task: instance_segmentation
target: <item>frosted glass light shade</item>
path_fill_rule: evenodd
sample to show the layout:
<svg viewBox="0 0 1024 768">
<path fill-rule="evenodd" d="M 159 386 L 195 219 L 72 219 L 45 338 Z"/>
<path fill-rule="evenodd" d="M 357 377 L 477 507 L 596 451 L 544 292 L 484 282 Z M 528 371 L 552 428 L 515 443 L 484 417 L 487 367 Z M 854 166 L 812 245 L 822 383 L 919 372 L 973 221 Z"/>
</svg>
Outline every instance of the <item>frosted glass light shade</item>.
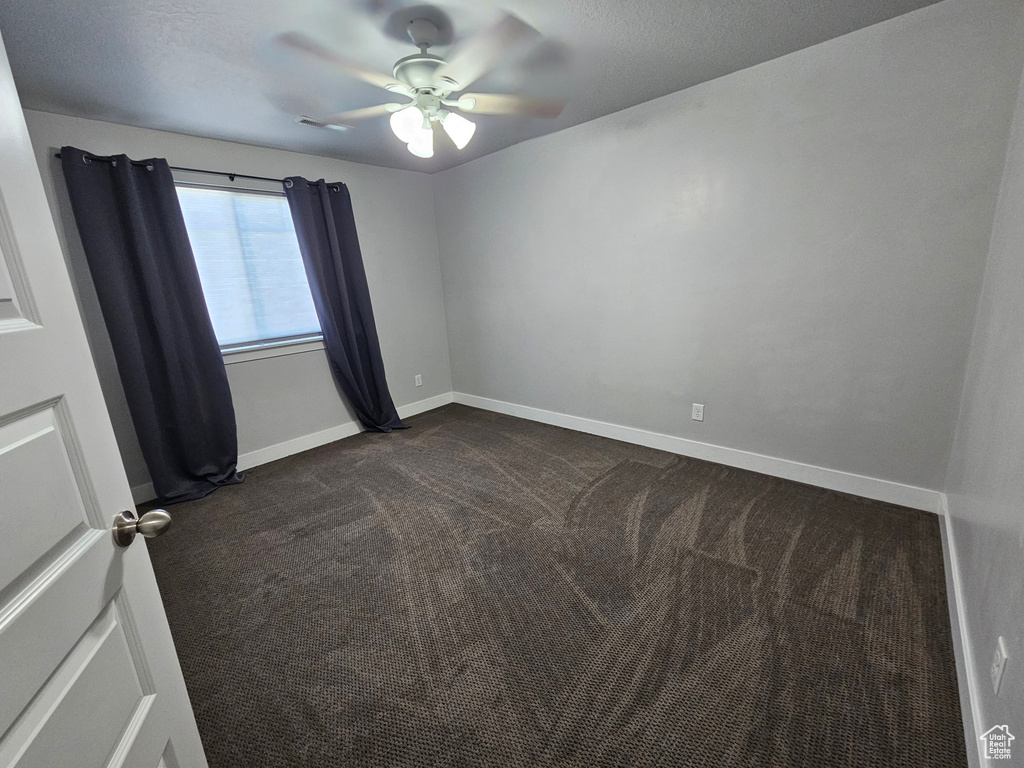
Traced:
<svg viewBox="0 0 1024 768">
<path fill-rule="evenodd" d="M 422 132 L 423 128 L 424 117 L 419 108 L 414 105 L 393 113 L 390 118 L 390 126 L 395 135 L 402 141 L 406 143 L 412 142 L 418 133 Z"/>
<path fill-rule="evenodd" d="M 442 121 L 442 125 L 444 129 L 458 149 L 462 149 L 467 145 L 474 134 L 476 127 L 475 123 L 455 113 L 445 113 Z"/>
<path fill-rule="evenodd" d="M 420 128 L 408 143 L 408 148 L 411 153 L 422 158 L 428 158 L 432 157 L 434 153 L 433 146 L 433 131 L 429 129 Z"/>
</svg>

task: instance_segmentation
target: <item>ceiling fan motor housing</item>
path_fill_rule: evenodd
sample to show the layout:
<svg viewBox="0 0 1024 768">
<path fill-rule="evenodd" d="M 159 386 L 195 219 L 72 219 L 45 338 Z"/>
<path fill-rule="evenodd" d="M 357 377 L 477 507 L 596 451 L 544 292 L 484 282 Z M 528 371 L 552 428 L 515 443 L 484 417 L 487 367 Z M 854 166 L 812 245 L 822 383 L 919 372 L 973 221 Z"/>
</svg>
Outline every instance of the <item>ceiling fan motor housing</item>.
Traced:
<svg viewBox="0 0 1024 768">
<path fill-rule="evenodd" d="M 394 77 L 401 82 L 409 86 L 415 91 L 428 90 L 436 93 L 440 93 L 435 75 L 436 70 L 446 61 L 440 57 L 423 52 L 401 58 L 396 64 L 393 71 Z"/>
</svg>

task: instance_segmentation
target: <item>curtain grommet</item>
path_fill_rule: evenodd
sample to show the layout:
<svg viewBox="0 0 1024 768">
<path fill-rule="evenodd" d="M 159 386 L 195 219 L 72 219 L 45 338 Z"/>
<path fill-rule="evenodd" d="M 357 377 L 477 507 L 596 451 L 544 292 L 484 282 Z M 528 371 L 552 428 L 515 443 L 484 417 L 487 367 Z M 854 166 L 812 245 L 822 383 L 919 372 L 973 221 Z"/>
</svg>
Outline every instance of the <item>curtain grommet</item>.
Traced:
<svg viewBox="0 0 1024 768">
<path fill-rule="evenodd" d="M 290 179 L 285 179 L 284 181 L 284 185 L 285 187 L 290 189 L 294 186 L 294 182 Z"/>
<path fill-rule="evenodd" d="M 89 156 L 85 155 L 83 155 L 83 164 L 86 165 L 90 165 L 92 164 L 92 160 Z"/>
<path fill-rule="evenodd" d="M 154 166 L 151 162 L 145 166 L 147 171 L 153 172 L 152 171 L 154 170 Z"/>
</svg>

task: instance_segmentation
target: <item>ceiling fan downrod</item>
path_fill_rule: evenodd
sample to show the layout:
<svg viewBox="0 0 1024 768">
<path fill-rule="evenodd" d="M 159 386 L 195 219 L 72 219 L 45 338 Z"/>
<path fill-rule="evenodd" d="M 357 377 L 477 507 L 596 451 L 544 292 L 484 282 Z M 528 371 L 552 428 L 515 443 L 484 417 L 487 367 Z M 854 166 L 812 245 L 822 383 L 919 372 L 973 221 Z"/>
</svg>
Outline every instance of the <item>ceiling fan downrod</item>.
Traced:
<svg viewBox="0 0 1024 768">
<path fill-rule="evenodd" d="M 443 58 L 427 52 L 428 48 L 432 46 L 437 38 L 438 30 L 435 24 L 429 20 L 420 18 L 410 22 L 408 28 L 409 37 L 416 46 L 420 48 L 420 52 L 400 59 L 394 66 L 393 73 L 395 78 L 418 94 L 427 94 L 443 98 L 454 89 L 455 84 L 451 83 L 451 88 L 445 88 L 446 83 L 440 86 L 435 74 L 438 68 L 446 62 Z"/>
</svg>

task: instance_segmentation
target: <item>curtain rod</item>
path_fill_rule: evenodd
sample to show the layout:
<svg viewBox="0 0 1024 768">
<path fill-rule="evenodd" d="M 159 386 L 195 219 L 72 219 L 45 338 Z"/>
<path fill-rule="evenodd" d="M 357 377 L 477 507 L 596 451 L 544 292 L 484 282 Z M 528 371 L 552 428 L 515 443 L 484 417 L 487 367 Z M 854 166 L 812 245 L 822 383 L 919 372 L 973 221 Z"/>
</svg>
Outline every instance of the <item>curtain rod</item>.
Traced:
<svg viewBox="0 0 1024 768">
<path fill-rule="evenodd" d="M 243 174 L 173 166 L 169 166 L 171 170 L 211 175 L 223 176 L 234 182 L 235 178 L 257 180 L 285 184 L 285 180 L 283 179 Z M 95 160 L 110 161 L 111 158 L 100 156 L 95 156 L 90 154 L 89 157 Z M 134 161 L 133 159 L 132 164 L 142 166 L 147 165 L 146 161 Z M 57 152 L 54 156 L 58 159 L 61 159 L 61 153 Z"/>
</svg>

